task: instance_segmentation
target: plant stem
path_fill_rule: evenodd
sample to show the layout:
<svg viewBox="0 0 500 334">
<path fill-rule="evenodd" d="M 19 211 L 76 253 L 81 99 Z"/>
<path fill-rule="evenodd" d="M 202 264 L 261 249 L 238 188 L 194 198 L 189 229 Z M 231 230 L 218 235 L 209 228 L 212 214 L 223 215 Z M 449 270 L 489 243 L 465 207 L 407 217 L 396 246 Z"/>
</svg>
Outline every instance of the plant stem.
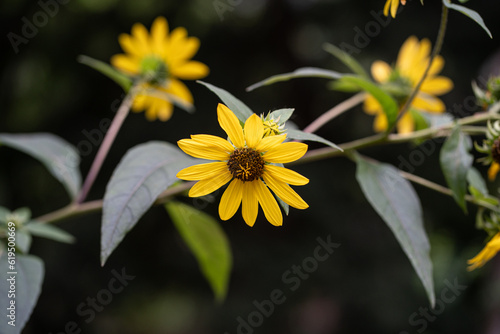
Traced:
<svg viewBox="0 0 500 334">
<path fill-rule="evenodd" d="M 364 93 L 359 93 L 340 103 L 326 112 L 316 119 L 310 124 L 303 129 L 303 132 L 313 133 L 328 122 L 346 111 L 354 107 L 364 101 L 366 94 Z"/>
<path fill-rule="evenodd" d="M 496 104 L 487 112 L 477 114 L 457 120 L 441 127 L 425 129 L 407 134 L 391 134 L 387 136 L 385 133 L 370 136 L 339 145 L 344 151 L 356 150 L 380 144 L 401 143 L 421 139 L 428 139 L 436 137 L 442 137 L 448 135 L 451 129 L 457 124 L 462 126 L 463 131 L 472 134 L 483 133 L 483 127 L 472 127 L 468 125 L 484 122 L 493 119 L 500 119 L 500 115 L 496 114 L 496 109 L 500 109 L 500 103 L 497 108 Z M 295 165 L 338 156 L 346 154 L 334 148 L 326 147 L 307 152 L 301 159 L 286 165 Z"/>
<path fill-rule="evenodd" d="M 54 223 L 64 219 L 102 210 L 103 204 L 103 199 L 82 203 L 74 203 L 60 209 L 33 219 L 34 221 L 46 223 Z M 157 205 L 165 203 L 170 197 L 177 195 L 191 188 L 195 182 L 185 182 L 166 190 L 160 195 L 154 203 Z"/>
<path fill-rule="evenodd" d="M 82 188 L 75 201 L 76 204 L 80 204 L 84 201 L 94 182 L 114 140 L 124 121 L 130 109 L 133 97 L 132 88 L 122 102 L 102 143 L 88 173 Z"/>
<path fill-rule="evenodd" d="M 453 191 L 450 189 L 441 185 L 435 183 L 431 181 L 415 175 L 410 173 L 405 172 L 400 170 L 399 173 L 401 176 L 410 181 L 416 183 L 445 195 L 453 197 Z M 496 212 L 500 212 L 498 208 L 492 205 L 482 202 L 477 201 L 473 196 L 466 194 L 465 196 L 465 200 L 471 203 L 488 209 Z"/>
<path fill-rule="evenodd" d="M 440 25 L 437 38 L 426 68 L 422 76 L 410 95 L 409 97 L 400 111 L 396 120 L 392 125 L 386 132 L 387 134 L 391 133 L 396 126 L 399 121 L 410 108 L 413 101 L 417 95 L 421 87 L 427 76 L 432 65 L 434 59 L 440 52 L 443 44 L 446 31 L 447 20 L 448 16 L 448 9 L 443 3 Z"/>
</svg>

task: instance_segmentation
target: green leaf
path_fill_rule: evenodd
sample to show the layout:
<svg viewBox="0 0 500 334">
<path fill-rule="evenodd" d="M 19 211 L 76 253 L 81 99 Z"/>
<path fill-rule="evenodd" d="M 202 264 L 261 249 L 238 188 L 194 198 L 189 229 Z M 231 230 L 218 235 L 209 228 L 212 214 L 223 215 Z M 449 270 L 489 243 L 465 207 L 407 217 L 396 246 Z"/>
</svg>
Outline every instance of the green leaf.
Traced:
<svg viewBox="0 0 500 334">
<path fill-rule="evenodd" d="M 27 207 L 21 207 L 23 208 L 19 208 L 12 212 L 12 217 L 14 217 L 17 223 L 23 224 L 28 223 L 31 218 L 31 210 Z"/>
<path fill-rule="evenodd" d="M 131 87 L 132 87 L 133 83 L 132 79 L 128 76 L 124 74 L 108 64 L 99 60 L 94 59 L 90 57 L 84 55 L 80 55 L 77 59 L 77 61 L 94 69 L 98 71 L 109 78 L 114 81 L 123 88 L 125 92 L 128 92 Z"/>
<path fill-rule="evenodd" d="M 361 66 L 359 62 L 348 53 L 334 45 L 327 43 L 323 44 L 323 49 L 327 52 L 331 54 L 338 59 L 343 63 L 356 74 L 368 79 L 369 77 L 365 69 Z"/>
<path fill-rule="evenodd" d="M 463 210 L 465 212 L 467 212 L 465 197 L 467 186 L 467 175 L 470 168 L 472 166 L 473 158 L 469 151 L 472 147 L 472 143 L 470 137 L 462 133 L 459 126 L 455 126 L 451 134 L 447 139 L 442 147 L 440 154 L 440 164 L 447 183 L 449 187 L 453 192 L 453 197 L 457 203 Z"/>
<path fill-rule="evenodd" d="M 351 82 L 352 81 L 348 81 L 342 80 L 345 78 L 340 78 L 340 79 L 333 81 L 332 81 L 328 84 L 328 88 L 334 90 L 342 92 L 351 93 L 355 93 L 360 91 L 361 89 L 358 85 Z"/>
<path fill-rule="evenodd" d="M 152 205 L 161 193 L 178 180 L 175 175 L 183 168 L 193 164 L 196 160 L 189 157 L 172 144 L 162 142 L 152 141 L 136 146 L 129 150 L 115 169 L 107 186 L 103 201 L 103 214 L 101 232 L 101 262 L 103 266 L 107 259 L 129 231 L 133 228 L 140 218 Z"/>
<path fill-rule="evenodd" d="M 4 252 L 0 259 L 0 307 L 3 311 L 3 318 L 0 322 L 0 333 L 7 334 L 19 334 L 26 324 L 35 306 L 41 291 L 44 273 L 44 266 L 42 260 L 37 257 L 28 255 L 16 254 L 15 261 L 15 271 L 18 274 L 9 274 L 10 271 L 6 252 Z M 6 280 L 11 278 L 11 276 L 15 276 L 15 298 L 9 298 L 10 282 Z M 10 311 L 8 309 L 13 301 L 15 301 L 15 327 L 8 323 L 14 319 L 9 318 Z"/>
<path fill-rule="evenodd" d="M 343 151 L 343 149 L 331 142 L 315 134 L 311 133 L 307 133 L 300 130 L 292 129 L 287 129 L 286 134 L 287 134 L 287 138 L 291 139 L 300 140 L 305 140 L 317 142 L 327 145 L 338 150 Z"/>
<path fill-rule="evenodd" d="M 16 149 L 29 155 L 37 159 L 46 166 L 52 175 L 64 185 L 71 198 L 75 198 L 80 188 L 81 182 L 81 177 L 79 169 L 80 157 L 76 148 L 61 138 L 49 133 L 19 134 L 10 134 L 2 133 L 0 136 L 0 144 Z"/>
<path fill-rule="evenodd" d="M 292 115 L 295 109 L 291 108 L 285 108 L 281 109 L 278 109 L 271 112 L 270 115 L 273 119 L 278 120 L 279 118 L 279 123 L 282 124 L 289 120 L 289 119 Z"/>
<path fill-rule="evenodd" d="M 333 71 L 319 68 L 308 67 L 304 68 L 299 68 L 293 72 L 275 75 L 254 84 L 246 88 L 248 92 L 260 87 L 276 83 L 277 82 L 287 81 L 291 79 L 298 78 L 306 78 L 315 77 L 331 79 L 339 79 L 343 74 Z"/>
<path fill-rule="evenodd" d="M 426 118 L 422 115 L 422 113 L 416 110 L 412 109 L 411 108 L 408 112 L 410 113 L 413 119 L 415 124 L 415 128 L 414 131 L 418 131 L 421 130 L 426 129 L 429 127 L 429 123 L 428 123 Z"/>
<path fill-rule="evenodd" d="M 72 235 L 61 229 L 55 226 L 49 224 L 36 222 L 33 221 L 25 225 L 25 229 L 31 233 L 31 235 L 48 239 L 64 243 L 74 243 L 75 239 Z"/>
<path fill-rule="evenodd" d="M 484 196 L 484 195 L 488 195 L 488 191 L 486 183 L 481 175 L 477 169 L 473 167 L 469 167 L 471 168 L 468 170 L 466 178 L 469 185 L 473 187 L 477 190 Z"/>
<path fill-rule="evenodd" d="M 454 4 L 449 1 L 451 0 L 444 0 L 442 1 L 445 6 L 449 8 L 457 11 L 472 19 L 473 20 L 483 28 L 489 36 L 491 38 L 493 38 L 491 33 L 489 29 L 486 26 L 481 16 L 475 11 L 460 5 Z"/>
<path fill-rule="evenodd" d="M 387 117 L 388 121 L 388 128 L 391 128 L 397 118 L 398 112 L 398 105 L 392 96 L 387 93 L 382 89 L 371 81 L 361 77 L 353 76 L 344 76 L 343 79 L 346 83 L 350 83 L 358 86 L 374 97 L 378 101 Z"/>
<path fill-rule="evenodd" d="M 430 256 L 430 244 L 424 226 L 421 205 L 418 197 L 411 184 L 400 175 L 398 170 L 391 165 L 371 162 L 356 154 L 355 158 L 357 164 L 356 177 L 366 198 L 392 231 L 404 251 L 408 257 L 422 283 L 432 306 L 435 304 L 435 299 L 432 264 Z"/>
<path fill-rule="evenodd" d="M 30 234 L 23 228 L 20 228 L 16 229 L 16 248 L 20 250 L 21 252 L 25 254 L 29 253 L 29 250 L 31 245 L 32 239 Z"/>
<path fill-rule="evenodd" d="M 217 300 L 222 301 L 225 297 L 227 293 L 229 278 L 232 265 L 232 257 L 229 242 L 224 232 L 215 219 L 205 213 L 185 204 L 171 201 L 164 205 L 178 231 L 196 258 L 203 274 L 209 283 Z"/>
<path fill-rule="evenodd" d="M 250 117 L 253 113 L 253 111 L 241 101 L 237 98 L 225 90 L 217 87 L 211 84 L 201 81 L 196 81 L 205 86 L 219 97 L 224 104 L 235 114 L 240 121 L 244 123 L 248 117 Z"/>
</svg>

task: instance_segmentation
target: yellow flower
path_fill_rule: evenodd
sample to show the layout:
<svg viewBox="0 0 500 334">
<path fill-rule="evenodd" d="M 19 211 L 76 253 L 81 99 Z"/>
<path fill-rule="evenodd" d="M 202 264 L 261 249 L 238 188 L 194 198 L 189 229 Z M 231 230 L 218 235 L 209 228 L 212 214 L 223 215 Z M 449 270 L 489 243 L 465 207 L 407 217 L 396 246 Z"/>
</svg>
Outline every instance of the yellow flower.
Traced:
<svg viewBox="0 0 500 334">
<path fill-rule="evenodd" d="M 425 38 L 420 43 L 415 36 L 410 36 L 401 47 L 395 67 L 393 68 L 388 64 L 382 61 L 377 61 L 372 64 L 371 70 L 373 78 L 378 82 L 381 83 L 383 88 L 394 91 L 393 95 L 402 106 L 423 75 L 428 64 L 431 50 L 431 43 Z M 444 59 L 440 56 L 436 56 L 433 61 L 427 76 L 422 85 L 417 95 L 411 104 L 410 109 L 399 121 L 397 125 L 398 132 L 403 134 L 412 132 L 415 128 L 415 121 L 410 111 L 418 112 L 443 113 L 446 109 L 444 103 L 435 95 L 441 95 L 450 91 L 453 87 L 453 83 L 448 77 L 438 76 L 444 65 Z M 364 109 L 366 113 L 375 115 L 374 130 L 380 133 L 388 129 L 388 122 L 382 108 L 376 99 L 372 96 L 368 96 L 364 102 Z"/>
<path fill-rule="evenodd" d="M 388 16 L 389 12 L 389 7 L 390 9 L 391 15 L 394 19 L 395 17 L 399 6 L 400 0 L 387 0 L 385 5 L 384 8 L 384 15 L 387 16 Z M 401 0 L 401 4 L 405 5 L 406 4 L 406 0 Z"/>
<path fill-rule="evenodd" d="M 192 105 L 194 99 L 187 87 L 178 79 L 191 80 L 202 78 L 208 75 L 209 69 L 204 63 L 189 60 L 199 49 L 199 40 L 194 37 L 187 37 L 187 32 L 185 28 L 179 27 L 168 33 L 168 24 L 165 18 L 159 17 L 153 22 L 150 35 L 146 29 L 140 22 L 133 25 L 131 35 L 123 34 L 119 35 L 119 42 L 125 54 L 114 55 L 111 59 L 111 64 L 118 69 L 125 73 L 136 77 L 139 81 L 139 89 L 132 104 L 132 111 L 139 112 L 145 110 L 145 115 L 148 120 L 158 119 L 165 121 L 171 117 L 173 109 L 173 102 L 181 104 Z"/>
<path fill-rule="evenodd" d="M 265 217 L 271 224 L 278 226 L 282 225 L 282 215 L 279 207 L 268 187 L 287 204 L 299 209 L 306 209 L 309 205 L 288 185 L 305 185 L 310 181 L 296 172 L 273 164 L 278 164 L 292 162 L 302 157 L 307 152 L 307 145 L 302 143 L 294 142 L 283 143 L 287 135 L 277 135 L 264 137 L 264 127 L 261 119 L 255 113 L 247 119 L 242 129 L 239 121 L 232 111 L 223 104 L 219 104 L 217 110 L 219 124 L 228 136 L 229 140 L 210 135 L 192 135 L 190 139 L 183 139 L 178 142 L 179 147 L 186 153 L 196 158 L 217 160 L 214 162 L 191 166 L 180 171 L 176 176 L 181 179 L 191 181 L 198 181 L 189 191 L 189 197 L 197 197 L 209 194 L 231 181 L 229 185 L 222 196 L 219 206 L 219 215 L 222 220 L 227 220 L 231 218 L 242 203 L 242 215 L 246 223 L 250 226 L 254 225 L 258 212 L 258 203 L 262 207 Z"/>
<path fill-rule="evenodd" d="M 497 233 L 475 257 L 467 261 L 469 265 L 468 270 L 471 271 L 481 267 L 488 261 L 496 255 L 500 250 L 500 232 Z"/>
</svg>

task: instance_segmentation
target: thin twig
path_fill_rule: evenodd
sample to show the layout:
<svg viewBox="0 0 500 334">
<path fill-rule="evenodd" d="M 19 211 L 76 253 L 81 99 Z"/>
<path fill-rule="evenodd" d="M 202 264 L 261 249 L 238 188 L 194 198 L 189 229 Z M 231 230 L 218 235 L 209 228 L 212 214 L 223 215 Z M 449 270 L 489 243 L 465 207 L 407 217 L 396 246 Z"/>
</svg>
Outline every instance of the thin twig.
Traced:
<svg viewBox="0 0 500 334">
<path fill-rule="evenodd" d="M 310 124 L 303 129 L 303 132 L 313 133 L 328 122 L 350 109 L 363 102 L 366 97 L 366 93 L 359 93 L 340 103 L 326 112 L 316 119 Z"/>
<path fill-rule="evenodd" d="M 64 219 L 81 215 L 87 213 L 100 211 L 103 207 L 103 199 L 82 203 L 74 203 L 60 209 L 33 219 L 34 221 L 46 223 L 54 223 Z M 166 190 L 160 195 L 154 203 L 156 205 L 164 204 L 171 196 L 177 195 L 191 188 L 195 182 L 185 182 Z"/>
<path fill-rule="evenodd" d="M 75 201 L 76 204 L 81 204 L 85 199 L 93 184 L 108 153 L 110 148 L 126 117 L 127 116 L 131 106 L 133 97 L 130 91 L 122 102 L 102 143 L 88 173 L 82 188 Z"/>
</svg>

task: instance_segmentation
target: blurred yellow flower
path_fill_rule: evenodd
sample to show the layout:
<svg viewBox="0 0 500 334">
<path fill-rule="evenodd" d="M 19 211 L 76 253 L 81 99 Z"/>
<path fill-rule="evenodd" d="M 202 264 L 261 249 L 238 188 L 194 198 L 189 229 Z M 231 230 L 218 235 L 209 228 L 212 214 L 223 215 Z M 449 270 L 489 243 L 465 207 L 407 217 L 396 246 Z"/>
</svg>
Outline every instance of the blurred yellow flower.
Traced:
<svg viewBox="0 0 500 334">
<path fill-rule="evenodd" d="M 475 257 L 467 261 L 469 265 L 467 270 L 471 271 L 481 267 L 492 258 L 500 251 L 500 232 L 497 233 Z"/>
<path fill-rule="evenodd" d="M 493 161 L 490 166 L 487 173 L 488 174 L 488 178 L 490 181 L 494 181 L 497 175 L 500 170 L 500 164 L 495 161 Z"/>
<path fill-rule="evenodd" d="M 270 191 L 268 187 L 284 202 L 298 209 L 306 209 L 309 205 L 288 185 L 305 185 L 310 181 L 296 172 L 273 164 L 288 163 L 300 158 L 307 152 L 307 145 L 302 143 L 294 142 L 283 143 L 287 135 L 277 135 L 264 137 L 264 128 L 261 118 L 254 114 L 247 119 L 243 129 L 237 118 L 231 110 L 223 104 L 219 104 L 217 110 L 219 124 L 228 136 L 229 140 L 210 135 L 192 135 L 190 139 L 183 139 L 178 142 L 179 147 L 186 153 L 196 158 L 219 161 L 191 166 L 180 171 L 176 176 L 181 179 L 191 181 L 198 181 L 189 191 L 189 197 L 200 197 L 208 194 L 231 182 L 223 194 L 219 206 L 219 215 L 222 220 L 229 220 L 242 204 L 242 217 L 249 226 L 253 226 L 258 214 L 258 203 L 262 207 L 265 217 L 271 224 L 278 226 L 282 225 L 282 215 L 276 200 Z"/>
<path fill-rule="evenodd" d="M 389 7 L 390 9 L 391 15 L 394 19 L 395 18 L 399 5 L 400 1 L 402 2 L 400 3 L 404 5 L 406 4 L 406 0 L 391 0 L 387 0 L 385 5 L 384 8 L 384 15 L 387 16 L 388 16 L 389 12 Z"/>
<path fill-rule="evenodd" d="M 145 110 L 145 116 L 149 120 L 159 119 L 164 122 L 171 117 L 174 103 L 191 106 L 193 102 L 193 98 L 187 87 L 178 79 L 189 80 L 201 79 L 209 74 L 209 68 L 201 62 L 189 60 L 198 51 L 200 43 L 196 37 L 187 37 L 187 30 L 182 27 L 175 28 L 169 35 L 167 20 L 160 16 L 153 22 L 150 35 L 142 24 L 138 23 L 133 25 L 131 35 L 123 34 L 119 35 L 119 42 L 125 53 L 116 55 L 111 58 L 111 64 L 118 69 L 127 74 L 135 77 L 138 81 L 138 91 L 133 102 L 132 111 L 139 112 Z"/>
<path fill-rule="evenodd" d="M 385 62 L 381 61 L 377 61 L 372 64 L 371 71 L 373 78 L 378 82 L 382 84 L 381 86 L 387 90 L 393 92 L 393 96 L 398 100 L 400 106 L 404 105 L 412 90 L 418 83 L 424 73 L 429 61 L 431 49 L 431 44 L 428 39 L 424 39 L 420 42 L 415 36 L 411 36 L 405 41 L 400 50 L 396 64 L 394 68 Z M 435 95 L 441 95 L 450 91 L 453 87 L 453 83 L 448 77 L 438 76 L 444 65 L 444 59 L 440 56 L 436 56 L 433 61 L 427 76 L 414 100 L 413 100 L 409 110 L 399 121 L 397 125 L 398 132 L 403 134 L 412 132 L 415 128 L 415 121 L 411 112 L 419 112 L 442 113 L 446 110 L 444 103 Z M 388 129 L 388 122 L 381 106 L 373 96 L 369 95 L 364 102 L 364 109 L 367 114 L 375 115 L 374 128 L 375 132 L 382 132 Z"/>
</svg>

